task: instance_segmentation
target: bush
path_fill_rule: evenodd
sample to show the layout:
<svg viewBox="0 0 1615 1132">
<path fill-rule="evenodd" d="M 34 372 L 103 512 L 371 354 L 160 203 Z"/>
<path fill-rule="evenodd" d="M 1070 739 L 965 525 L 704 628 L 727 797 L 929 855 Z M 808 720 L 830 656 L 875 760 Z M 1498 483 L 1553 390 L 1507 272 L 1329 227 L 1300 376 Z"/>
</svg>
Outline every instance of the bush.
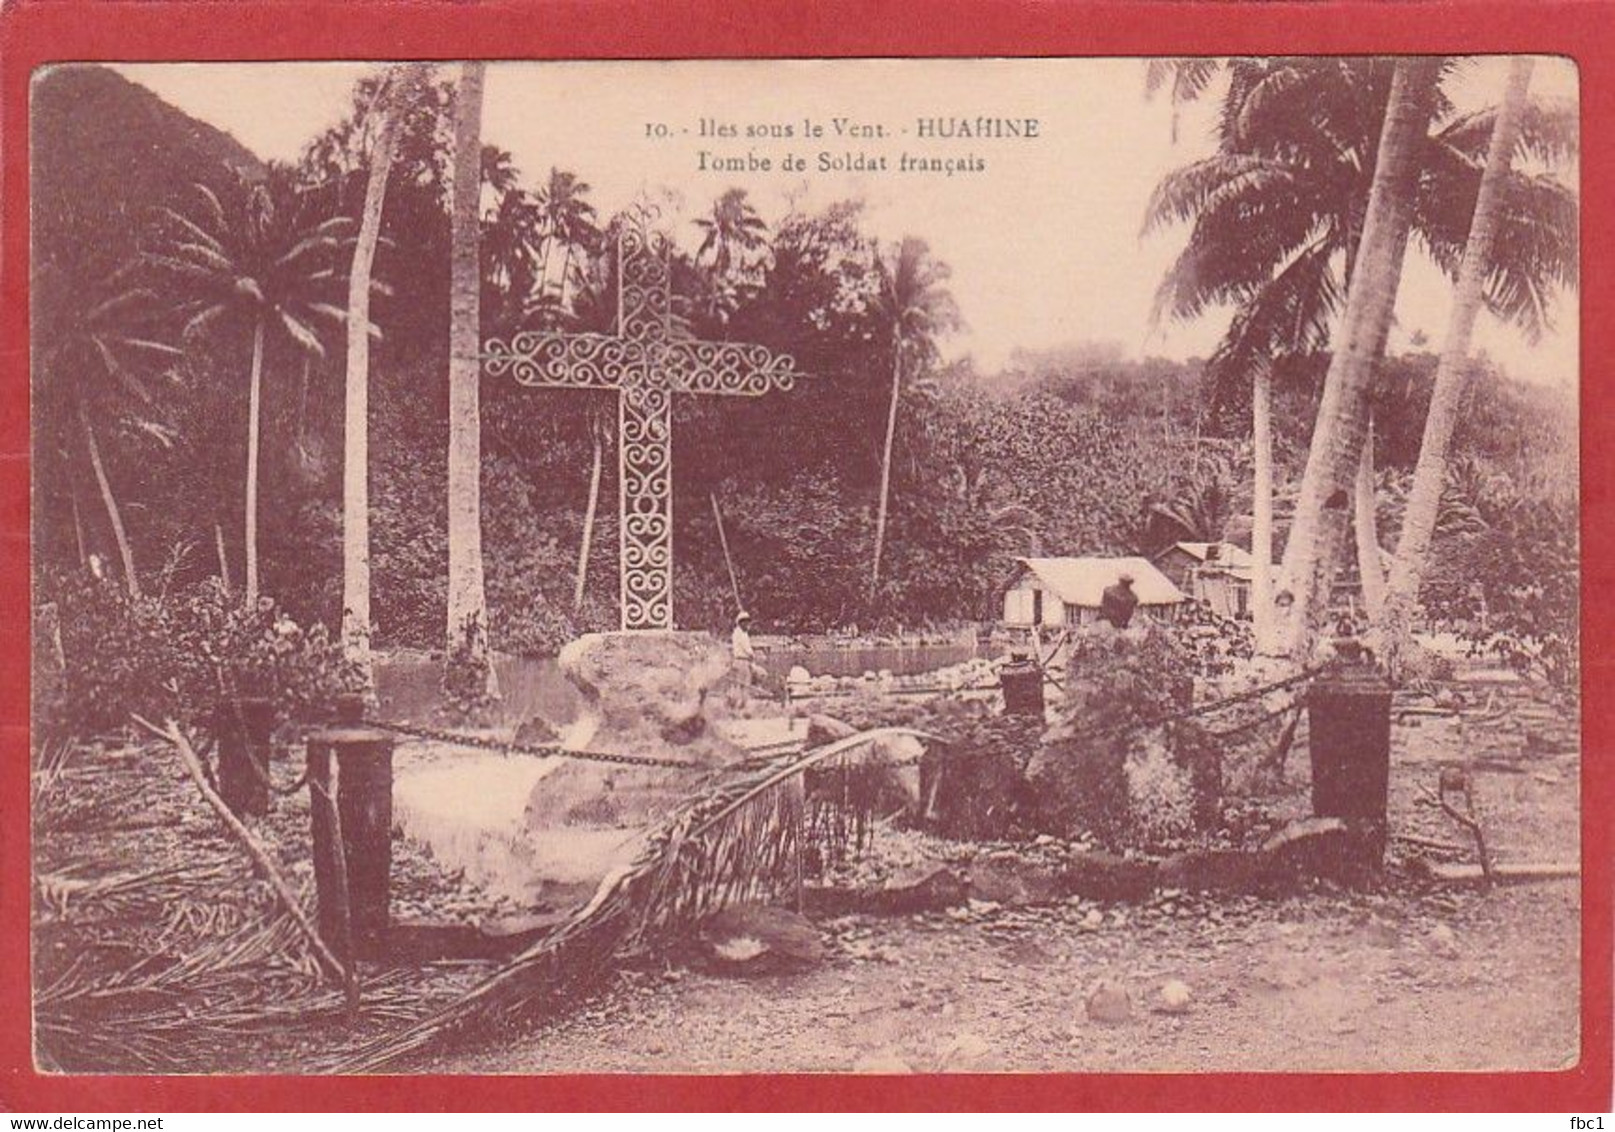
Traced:
<svg viewBox="0 0 1615 1132">
<path fill-rule="evenodd" d="M 116 582 L 77 572 L 54 579 L 48 588 L 61 645 L 61 690 L 52 725 L 77 733 L 93 733 L 124 725 L 135 712 L 152 719 L 171 717 L 189 726 L 203 723 L 221 701 L 258 696 L 272 700 L 281 718 L 320 718 L 339 694 L 363 689 L 362 673 L 343 657 L 341 647 L 321 624 L 305 630 L 265 597 L 249 608 L 214 578 L 173 593 L 132 597 Z"/>
<path fill-rule="evenodd" d="M 1238 662 L 1251 659 L 1255 654 L 1253 629 L 1250 622 L 1222 617 L 1201 602 L 1190 601 L 1182 604 L 1170 631 L 1181 640 L 1189 653 L 1195 675 L 1209 678 L 1224 675 L 1234 670 Z"/>
<path fill-rule="evenodd" d="M 1193 691 L 1192 659 L 1186 646 L 1164 627 L 1152 625 L 1119 633 L 1104 626 L 1074 633 L 1070 636 L 1064 692 L 1055 709 L 1056 720 L 1027 769 L 1036 797 L 1038 828 L 1063 836 L 1089 832 L 1114 849 L 1150 843 L 1178 829 L 1195 807 L 1192 792 L 1194 776 L 1165 744 L 1161 729 L 1138 726 L 1190 705 Z"/>
</svg>

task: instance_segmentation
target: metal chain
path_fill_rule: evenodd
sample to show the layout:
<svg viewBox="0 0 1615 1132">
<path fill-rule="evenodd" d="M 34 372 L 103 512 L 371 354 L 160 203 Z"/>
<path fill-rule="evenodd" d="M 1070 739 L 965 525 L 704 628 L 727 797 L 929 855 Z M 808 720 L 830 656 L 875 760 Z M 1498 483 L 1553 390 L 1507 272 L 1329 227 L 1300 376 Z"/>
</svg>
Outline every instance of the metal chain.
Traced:
<svg viewBox="0 0 1615 1132">
<path fill-rule="evenodd" d="M 682 760 L 566 748 L 558 744 L 527 745 L 479 736 L 473 736 L 436 728 L 371 719 L 365 719 L 365 725 L 403 735 L 459 746 L 499 753 L 528 755 L 536 757 L 557 757 L 619 765 L 654 767 L 702 771 L 710 769 L 702 764 Z"/>
<path fill-rule="evenodd" d="M 1329 666 L 1320 665 L 1305 670 L 1293 676 L 1231 695 L 1219 700 L 1181 710 L 1148 720 L 1123 723 L 1088 735 L 1090 739 L 1108 738 L 1134 731 L 1145 731 L 1214 712 L 1235 704 L 1255 699 L 1274 691 L 1285 689 L 1310 680 Z"/>
<path fill-rule="evenodd" d="M 528 745 L 419 725 L 367 719 L 365 725 L 397 734 L 463 747 L 490 751 L 495 753 L 564 758 L 617 765 L 705 771 L 713 768 L 686 760 L 566 748 L 558 744 Z M 1146 730 L 1208 713 L 1310 680 L 1322 670 L 1321 666 L 1278 681 L 1154 719 L 1128 723 L 1094 734 L 1089 738 L 1101 738 L 1131 730 Z M 782 752 L 797 746 L 797 740 L 762 745 L 750 752 L 747 762 L 767 761 L 774 751 Z"/>
</svg>

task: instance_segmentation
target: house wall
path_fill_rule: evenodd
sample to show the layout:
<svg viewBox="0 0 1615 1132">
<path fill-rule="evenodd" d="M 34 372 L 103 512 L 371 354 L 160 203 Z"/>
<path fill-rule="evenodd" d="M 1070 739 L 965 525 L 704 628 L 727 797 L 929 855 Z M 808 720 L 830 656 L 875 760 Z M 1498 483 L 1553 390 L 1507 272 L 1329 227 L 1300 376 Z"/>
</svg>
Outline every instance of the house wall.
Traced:
<svg viewBox="0 0 1615 1132">
<path fill-rule="evenodd" d="M 1194 572 L 1200 561 L 1180 548 L 1172 547 L 1155 558 L 1154 563 L 1179 589 L 1191 594 Z"/>
<path fill-rule="evenodd" d="M 1135 626 L 1145 620 L 1168 622 L 1175 619 L 1178 605 L 1148 605 L 1140 604 L 1135 610 L 1131 625 Z M 1066 606 L 1066 624 L 1073 626 L 1091 626 L 1100 620 L 1098 607 L 1078 606 Z"/>
<path fill-rule="evenodd" d="M 1215 574 L 1201 573 L 1196 578 L 1195 597 L 1202 602 L 1213 612 L 1222 617 L 1234 617 L 1237 611 L 1233 580 L 1225 574 Z"/>
<path fill-rule="evenodd" d="M 1008 625 L 1030 627 L 1033 623 L 1033 613 L 1037 603 L 1036 594 L 1041 593 L 1041 626 L 1058 628 L 1066 623 L 1066 611 L 1058 596 L 1044 589 L 1036 577 L 1028 572 L 1018 579 L 1004 592 L 1003 620 Z"/>
</svg>

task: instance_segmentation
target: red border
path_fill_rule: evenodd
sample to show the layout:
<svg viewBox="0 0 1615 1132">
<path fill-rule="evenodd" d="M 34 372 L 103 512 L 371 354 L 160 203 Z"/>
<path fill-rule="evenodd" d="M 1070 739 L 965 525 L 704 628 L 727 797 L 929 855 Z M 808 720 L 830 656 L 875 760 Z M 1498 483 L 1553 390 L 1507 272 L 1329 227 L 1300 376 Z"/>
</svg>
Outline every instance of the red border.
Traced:
<svg viewBox="0 0 1615 1132">
<path fill-rule="evenodd" d="M 27 799 L 28 607 L 27 224 L 27 81 L 32 68 L 47 61 L 344 58 L 1251 54 L 1272 53 L 1539 53 L 1572 56 L 1582 69 L 1582 310 L 1615 311 L 1615 254 L 1609 187 L 1615 167 L 1615 6 L 1604 0 L 1499 0 L 1389 4 L 1353 0 L 1300 4 L 1141 3 L 1010 0 L 829 0 L 728 6 L 721 0 L 558 0 L 541 4 L 496 0 L 475 5 L 248 1 L 226 5 L 165 0 L 143 3 L 0 0 L 0 158 L 3 162 L 3 241 L 0 250 L 0 536 L 0 767 L 0 1110 L 206 1110 L 694 1109 L 1309 1110 L 1316 1109 L 1609 1111 L 1611 1093 L 1611 822 L 1615 717 L 1605 704 L 1613 667 L 1594 646 L 1586 649 L 1583 856 L 1583 1060 L 1560 1073 L 1341 1075 L 1299 1074 L 966 1076 L 905 1078 L 774 1076 L 728 1077 L 52 1078 L 33 1073 L 29 1048 Z M 1583 479 L 1584 637 L 1604 640 L 1615 620 L 1615 523 L 1589 521 L 1609 515 L 1615 384 L 1583 382 Z M 1615 319 L 1582 318 L 1582 358 L 1615 357 Z"/>
</svg>

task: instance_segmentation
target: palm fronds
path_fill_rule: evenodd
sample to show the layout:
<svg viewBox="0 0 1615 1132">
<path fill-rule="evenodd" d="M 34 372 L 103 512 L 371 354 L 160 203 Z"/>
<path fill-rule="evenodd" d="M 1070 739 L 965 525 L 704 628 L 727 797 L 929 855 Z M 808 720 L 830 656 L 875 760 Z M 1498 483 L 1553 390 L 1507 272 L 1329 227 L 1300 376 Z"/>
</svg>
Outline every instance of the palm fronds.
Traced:
<svg viewBox="0 0 1615 1132">
<path fill-rule="evenodd" d="M 894 735 L 927 736 L 905 728 L 884 728 L 856 734 L 804 753 L 792 753 L 714 776 L 705 791 L 686 801 L 649 834 L 637 859 L 604 878 L 591 901 L 559 927 L 439 1014 L 328 1066 L 335 1072 L 378 1072 L 457 1035 L 500 1033 L 551 1011 L 572 996 L 596 986 L 619 959 L 688 933 L 708 916 L 737 901 L 773 896 L 797 884 L 801 810 L 800 776 L 805 771 Z"/>
</svg>

